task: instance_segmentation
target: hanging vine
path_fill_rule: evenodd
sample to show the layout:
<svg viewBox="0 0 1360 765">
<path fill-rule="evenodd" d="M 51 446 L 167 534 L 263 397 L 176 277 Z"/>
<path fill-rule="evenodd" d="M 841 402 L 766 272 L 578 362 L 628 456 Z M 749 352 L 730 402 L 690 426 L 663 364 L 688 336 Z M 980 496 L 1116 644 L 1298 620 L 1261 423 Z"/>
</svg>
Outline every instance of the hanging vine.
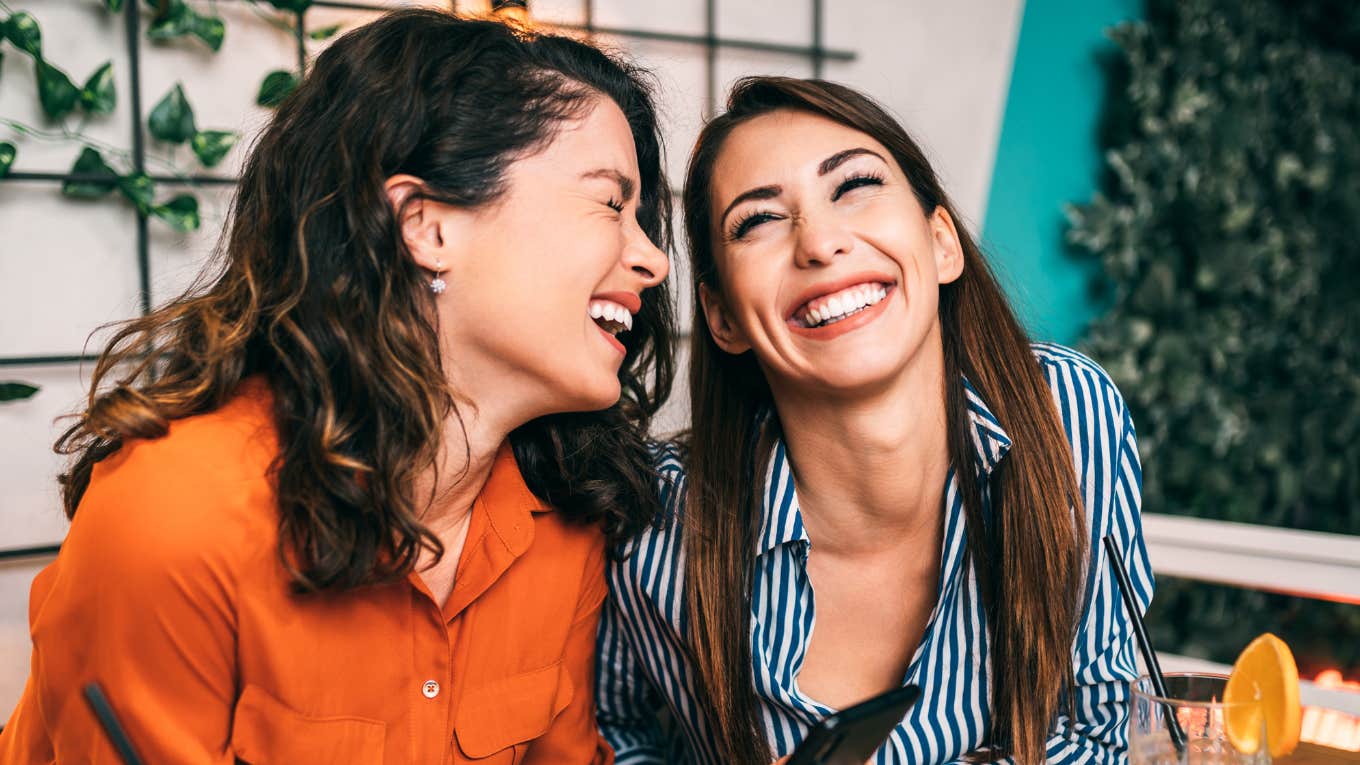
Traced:
<svg viewBox="0 0 1360 765">
<path fill-rule="evenodd" d="M 88 119 L 110 116 L 118 105 L 112 61 L 101 64 L 78 88 L 68 74 L 44 56 L 41 27 L 28 11 L 13 11 L 0 0 L 0 44 L 5 43 L 33 60 L 38 100 L 45 118 L 57 128 L 45 129 L 0 116 L 0 123 L 17 135 L 38 140 L 74 142 L 82 147 L 60 191 L 72 199 L 99 199 L 118 191 L 141 215 L 153 217 L 182 232 L 194 231 L 201 225 L 198 197 L 189 191 L 160 202 L 156 201 L 156 182 L 144 171 L 137 168 L 131 152 L 93 139 L 66 123 L 69 116 L 79 112 L 82 127 Z M 241 138 L 236 131 L 199 128 L 191 105 L 181 83 L 176 83 L 154 106 L 145 123 L 148 134 L 157 141 L 172 148 L 187 144 L 202 169 L 217 167 Z M 145 32 L 147 39 L 160 43 L 183 39 L 197 40 L 214 54 L 221 50 L 227 32 L 224 19 L 214 13 L 200 13 L 183 0 L 147 0 L 147 6 L 154 10 Z M 254 0 L 247 0 L 264 21 L 294 35 L 312 0 L 268 0 L 269 11 Z M 259 88 L 255 103 L 268 109 L 276 106 L 296 88 L 302 72 L 277 69 L 266 74 Z M 192 177 L 173 160 L 147 154 L 145 163 L 160 166 L 170 175 L 192 186 Z M 14 142 L 0 140 L 0 179 L 10 173 L 20 152 Z M 321 41 L 340 31 L 338 23 L 304 33 L 308 39 Z M 109 13 L 123 12 L 125 0 L 101 0 Z M 0 63 L 6 52 L 0 46 Z"/>
</svg>

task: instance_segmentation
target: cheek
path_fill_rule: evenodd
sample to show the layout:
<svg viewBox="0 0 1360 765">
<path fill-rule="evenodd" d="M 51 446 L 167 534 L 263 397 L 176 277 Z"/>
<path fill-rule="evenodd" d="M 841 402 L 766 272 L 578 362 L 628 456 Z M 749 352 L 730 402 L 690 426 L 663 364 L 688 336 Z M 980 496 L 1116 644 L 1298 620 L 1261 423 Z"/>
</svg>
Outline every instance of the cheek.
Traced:
<svg viewBox="0 0 1360 765">
<path fill-rule="evenodd" d="M 735 320 L 745 328 L 758 323 L 762 315 L 775 301 L 774 292 L 780 281 L 771 269 L 761 268 L 756 258 L 748 257 L 741 264 L 735 264 L 724 277 L 726 303 Z"/>
<path fill-rule="evenodd" d="M 881 210 L 866 214 L 857 226 L 863 238 L 878 251 L 887 255 L 899 264 L 906 278 L 912 281 L 923 281 L 933 284 L 937 283 L 934 244 L 923 221 L 915 221 L 913 216 L 894 210 Z"/>
</svg>

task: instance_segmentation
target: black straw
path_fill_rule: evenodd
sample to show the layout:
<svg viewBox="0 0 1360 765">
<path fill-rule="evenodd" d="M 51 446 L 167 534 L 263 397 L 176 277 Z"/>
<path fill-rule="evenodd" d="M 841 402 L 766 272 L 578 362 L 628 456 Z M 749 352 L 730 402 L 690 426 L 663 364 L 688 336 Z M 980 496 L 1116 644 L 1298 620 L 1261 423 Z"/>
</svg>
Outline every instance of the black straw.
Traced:
<svg viewBox="0 0 1360 765">
<path fill-rule="evenodd" d="M 125 765 L 143 765 L 143 762 L 134 749 L 125 731 L 119 722 L 106 696 L 97 682 L 92 682 L 84 687 L 84 695 L 89 705 L 101 724 Z"/>
<path fill-rule="evenodd" d="M 1106 535 L 1102 540 L 1109 561 L 1119 586 L 1125 609 L 1132 622 L 1137 639 L 1156 694 L 1163 699 L 1168 698 L 1163 674 L 1147 633 L 1146 628 L 1134 598 L 1132 583 L 1123 563 L 1123 555 L 1111 536 Z M 1166 717 L 1170 736 L 1178 754 L 1184 754 L 1186 737 L 1173 711 L 1168 707 Z"/>
</svg>

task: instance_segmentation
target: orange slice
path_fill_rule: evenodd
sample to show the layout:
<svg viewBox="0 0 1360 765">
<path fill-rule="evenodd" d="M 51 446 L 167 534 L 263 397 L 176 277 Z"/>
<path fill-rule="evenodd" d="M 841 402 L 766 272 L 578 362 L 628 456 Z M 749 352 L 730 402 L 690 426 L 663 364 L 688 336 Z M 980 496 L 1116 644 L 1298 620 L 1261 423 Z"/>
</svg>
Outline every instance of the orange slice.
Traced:
<svg viewBox="0 0 1360 765">
<path fill-rule="evenodd" d="M 1294 658 L 1287 644 L 1273 634 L 1266 633 L 1253 640 L 1237 658 L 1224 691 L 1223 702 L 1228 705 L 1224 715 L 1225 731 L 1230 742 L 1243 754 L 1253 754 L 1260 748 L 1261 721 L 1264 716 L 1266 735 L 1272 757 L 1281 757 L 1292 753 L 1299 741 L 1301 726 L 1298 673 Z"/>
</svg>

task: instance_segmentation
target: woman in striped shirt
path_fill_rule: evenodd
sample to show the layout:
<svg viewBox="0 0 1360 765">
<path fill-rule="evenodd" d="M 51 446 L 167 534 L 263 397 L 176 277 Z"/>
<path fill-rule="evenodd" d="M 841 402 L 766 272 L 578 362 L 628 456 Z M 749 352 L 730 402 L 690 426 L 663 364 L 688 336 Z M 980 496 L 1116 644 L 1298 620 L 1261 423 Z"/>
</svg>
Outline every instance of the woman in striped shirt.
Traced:
<svg viewBox="0 0 1360 765">
<path fill-rule="evenodd" d="M 1130 625 L 1097 540 L 1109 533 L 1118 541 L 1144 610 L 1153 586 L 1138 519 L 1140 471 L 1132 423 L 1118 391 L 1094 362 L 1058 345 L 1031 345 L 918 146 L 884 110 L 853 90 L 819 81 L 751 77 L 735 86 L 726 113 L 705 127 L 692 160 L 684 200 L 696 299 L 691 368 L 692 433 L 685 444 L 658 452 L 667 517 L 627 545 L 610 570 L 611 597 L 600 635 L 599 722 L 622 763 L 683 762 L 763 765 L 792 751 L 816 719 L 905 682 L 921 685 L 924 696 L 875 755 L 875 763 L 942 763 L 961 759 L 1108 763 L 1124 758 L 1127 686 L 1136 673 Z"/>
</svg>

